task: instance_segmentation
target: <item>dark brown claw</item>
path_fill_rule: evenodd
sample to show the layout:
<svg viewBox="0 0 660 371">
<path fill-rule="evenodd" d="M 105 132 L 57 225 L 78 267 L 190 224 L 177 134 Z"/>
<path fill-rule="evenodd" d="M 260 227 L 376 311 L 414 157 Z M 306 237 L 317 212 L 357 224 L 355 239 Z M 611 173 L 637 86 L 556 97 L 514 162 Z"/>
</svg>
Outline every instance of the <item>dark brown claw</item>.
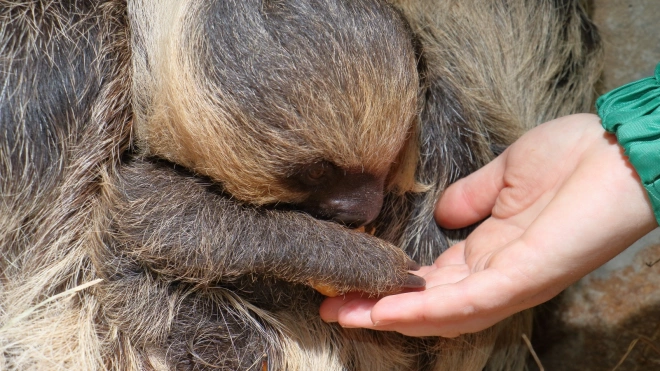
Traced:
<svg viewBox="0 0 660 371">
<path fill-rule="evenodd" d="M 424 288 L 426 284 L 425 279 L 417 275 L 409 274 L 402 286 L 404 288 Z"/>
<path fill-rule="evenodd" d="M 412 271 L 416 271 L 420 269 L 421 267 L 422 266 L 413 260 L 409 260 L 407 265 L 407 269 Z"/>
</svg>

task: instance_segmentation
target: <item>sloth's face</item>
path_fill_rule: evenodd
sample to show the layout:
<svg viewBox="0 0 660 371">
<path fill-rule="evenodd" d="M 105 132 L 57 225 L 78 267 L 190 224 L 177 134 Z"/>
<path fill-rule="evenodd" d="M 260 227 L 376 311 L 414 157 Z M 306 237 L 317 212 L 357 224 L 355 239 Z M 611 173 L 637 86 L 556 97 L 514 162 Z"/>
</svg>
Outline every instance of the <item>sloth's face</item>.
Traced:
<svg viewBox="0 0 660 371">
<path fill-rule="evenodd" d="M 199 23 L 193 27 L 161 27 L 173 42 L 156 44 L 154 61 L 146 63 L 151 80 L 160 83 L 150 106 L 154 112 L 138 130 L 151 153 L 183 165 L 222 184 L 236 198 L 257 205 L 280 203 L 294 205 L 322 218 L 335 220 L 350 225 L 361 225 L 374 219 L 380 209 L 384 191 L 394 183 L 401 183 L 396 171 L 414 164 L 401 152 L 413 134 L 419 86 L 415 55 L 410 33 L 400 16 L 386 4 L 371 1 L 319 0 L 298 0 L 263 4 L 259 1 L 217 1 L 200 3 L 194 17 Z M 162 52 L 162 44 L 171 46 L 166 53 Z"/>
</svg>

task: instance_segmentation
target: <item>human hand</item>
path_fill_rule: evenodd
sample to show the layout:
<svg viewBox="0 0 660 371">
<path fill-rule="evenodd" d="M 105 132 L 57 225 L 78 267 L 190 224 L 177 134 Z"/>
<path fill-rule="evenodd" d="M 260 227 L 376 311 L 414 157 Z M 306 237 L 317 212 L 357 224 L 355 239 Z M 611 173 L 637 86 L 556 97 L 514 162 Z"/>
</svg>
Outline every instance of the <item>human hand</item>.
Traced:
<svg viewBox="0 0 660 371">
<path fill-rule="evenodd" d="M 483 168 L 449 187 L 436 205 L 436 222 L 447 228 L 464 227 L 488 217 L 466 240 L 451 247 L 438 258 L 433 265 L 416 272 L 424 277 L 427 283 L 425 291 L 403 293 L 376 299 L 367 299 L 355 294 L 325 300 L 320 309 L 321 317 L 328 322 L 338 321 L 342 326 L 396 331 L 410 336 L 438 336 L 451 337 L 482 330 L 515 313 L 549 300 L 575 281 L 606 262 L 657 226 L 650 203 L 638 177 L 612 135 L 602 129 L 597 115 L 580 114 L 561 118 L 538 126 L 524 135 L 496 159 Z"/>
</svg>

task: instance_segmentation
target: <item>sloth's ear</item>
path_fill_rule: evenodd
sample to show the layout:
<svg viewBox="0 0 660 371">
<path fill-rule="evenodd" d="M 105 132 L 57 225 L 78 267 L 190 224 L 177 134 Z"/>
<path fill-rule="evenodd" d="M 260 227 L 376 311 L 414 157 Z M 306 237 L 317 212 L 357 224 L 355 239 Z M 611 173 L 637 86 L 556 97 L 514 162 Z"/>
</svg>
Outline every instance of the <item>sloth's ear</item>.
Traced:
<svg viewBox="0 0 660 371">
<path fill-rule="evenodd" d="M 405 143 L 392 166 L 389 173 L 387 183 L 387 191 L 394 192 L 399 195 L 409 192 L 417 193 L 426 191 L 429 188 L 416 180 L 416 173 L 418 162 L 420 148 L 419 147 L 419 130 L 418 117 L 414 117 Z"/>
</svg>

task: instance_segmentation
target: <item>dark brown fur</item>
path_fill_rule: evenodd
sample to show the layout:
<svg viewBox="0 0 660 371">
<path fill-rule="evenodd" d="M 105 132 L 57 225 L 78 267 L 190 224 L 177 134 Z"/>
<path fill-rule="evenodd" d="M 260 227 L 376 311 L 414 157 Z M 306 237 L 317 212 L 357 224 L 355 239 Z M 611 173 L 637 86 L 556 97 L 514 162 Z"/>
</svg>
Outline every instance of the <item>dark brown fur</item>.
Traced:
<svg viewBox="0 0 660 371">
<path fill-rule="evenodd" d="M 428 263 L 449 244 L 447 234 L 432 223 L 432 206 L 441 191 L 454 180 L 478 168 L 530 126 L 562 114 L 590 109 L 594 79 L 598 74 L 599 39 L 577 2 L 570 1 L 492 1 L 394 2 L 408 25 L 387 5 L 371 1 L 295 1 L 190 3 L 106 2 L 0 2 L 1 83 L 0 185 L 3 196 L 0 212 L 0 244 L 2 251 L 0 366 L 10 369 L 261 369 L 265 363 L 272 370 L 439 370 L 520 369 L 525 362 L 520 333 L 529 331 L 529 314 L 521 314 L 481 333 L 454 339 L 411 339 L 395 334 L 346 329 L 323 323 L 316 314 L 321 297 L 308 286 L 322 281 L 342 291 L 359 290 L 374 294 L 396 290 L 407 283 L 409 259 L 396 244 L 422 263 Z M 380 240 L 291 209 L 310 197 L 312 189 L 291 188 L 290 178 L 319 161 L 327 161 L 350 173 L 355 169 L 384 178 L 382 192 L 388 191 L 381 216 L 375 222 Z M 131 123 L 136 129 L 135 147 L 129 150 Z M 406 194 L 416 183 L 426 185 L 426 191 Z M 223 30 L 212 30 L 219 20 L 224 13 Z M 409 177 L 417 163 L 416 180 Z"/>
</svg>

